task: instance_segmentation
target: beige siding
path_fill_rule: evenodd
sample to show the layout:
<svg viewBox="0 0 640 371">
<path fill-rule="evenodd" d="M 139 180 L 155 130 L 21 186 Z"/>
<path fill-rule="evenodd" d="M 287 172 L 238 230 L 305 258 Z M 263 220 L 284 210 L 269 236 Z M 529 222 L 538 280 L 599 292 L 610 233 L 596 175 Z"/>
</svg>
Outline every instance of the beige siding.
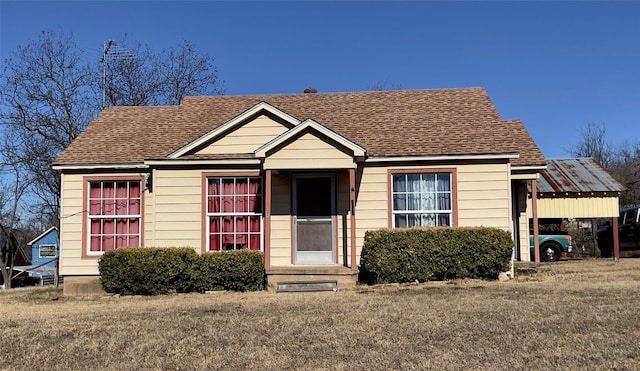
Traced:
<svg viewBox="0 0 640 371">
<path fill-rule="evenodd" d="M 354 168 L 354 164 L 352 156 L 339 150 L 332 145 L 320 139 L 311 133 L 307 133 L 266 158 L 264 164 L 264 169 L 337 169 Z"/>
<path fill-rule="evenodd" d="M 272 179 L 272 204 L 270 254 L 270 266 L 291 266 L 292 240 L 291 224 L 292 220 L 290 215 L 291 211 L 291 194 L 288 176 L 282 177 L 274 175 Z"/>
<path fill-rule="evenodd" d="M 232 132 L 228 133 L 197 153 L 200 154 L 224 154 L 247 153 L 251 153 L 256 149 L 287 130 L 282 124 L 274 121 L 265 115 L 261 115 L 255 119 L 245 124 Z"/>
<path fill-rule="evenodd" d="M 159 247 L 188 246 L 201 249 L 202 204 L 202 170 L 156 170 L 154 177 L 153 197 L 154 207 L 145 209 L 145 223 L 150 233 L 145 235 L 145 245 Z"/>
<path fill-rule="evenodd" d="M 362 172 L 361 179 L 356 197 L 356 250 L 357 261 L 359 262 L 362 246 L 364 242 L 365 231 L 388 227 L 388 209 L 387 186 L 387 168 L 383 167 L 365 167 Z"/>
<path fill-rule="evenodd" d="M 492 165 L 462 165 L 457 167 L 458 207 L 458 226 L 483 226 L 499 228 L 510 232 L 510 188 L 509 169 L 507 164 L 494 164 Z"/>
<path fill-rule="evenodd" d="M 586 218 L 615 217 L 619 215 L 618 198 L 614 196 L 603 196 L 601 197 L 568 197 L 540 198 L 537 200 L 538 212 L 538 218 Z M 528 209 L 530 211 L 531 199 L 528 199 Z M 533 215 L 529 213 L 530 219 Z"/>
</svg>

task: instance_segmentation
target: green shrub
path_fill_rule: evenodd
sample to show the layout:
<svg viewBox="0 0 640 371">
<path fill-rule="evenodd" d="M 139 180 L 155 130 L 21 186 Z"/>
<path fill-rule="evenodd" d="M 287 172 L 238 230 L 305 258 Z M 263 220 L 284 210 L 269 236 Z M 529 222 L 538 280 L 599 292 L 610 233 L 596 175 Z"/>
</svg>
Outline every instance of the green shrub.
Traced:
<svg viewBox="0 0 640 371">
<path fill-rule="evenodd" d="M 106 292 L 127 295 L 152 295 L 165 294 L 173 291 L 180 292 L 192 291 L 193 274 L 192 270 L 198 265 L 198 255 L 193 248 L 120 248 L 105 252 L 99 260 L 98 265 L 101 276 L 101 283 Z"/>
<path fill-rule="evenodd" d="M 225 290 L 244 291 L 265 289 L 265 275 L 262 252 L 245 250 L 211 253 L 200 255 L 192 248 L 185 248 L 121 248 L 105 252 L 98 262 L 102 285 L 106 292 L 124 295 L 156 295 L 174 292 L 203 292 L 209 290 Z"/>
<path fill-rule="evenodd" d="M 265 286 L 265 275 L 263 254 L 259 251 L 243 250 L 235 250 L 222 253 L 216 252 L 206 253 L 202 255 L 202 265 L 201 269 L 202 281 L 204 290 L 217 290 L 250 291 L 263 290 Z"/>
<path fill-rule="evenodd" d="M 498 229 L 482 227 L 470 228 L 426 227 L 422 228 L 384 229 L 366 232 L 364 244 L 361 255 L 361 268 L 360 281 L 367 283 L 382 283 L 439 280 L 458 278 L 475 278 L 496 279 L 499 273 L 509 268 L 513 245 L 510 233 Z"/>
</svg>

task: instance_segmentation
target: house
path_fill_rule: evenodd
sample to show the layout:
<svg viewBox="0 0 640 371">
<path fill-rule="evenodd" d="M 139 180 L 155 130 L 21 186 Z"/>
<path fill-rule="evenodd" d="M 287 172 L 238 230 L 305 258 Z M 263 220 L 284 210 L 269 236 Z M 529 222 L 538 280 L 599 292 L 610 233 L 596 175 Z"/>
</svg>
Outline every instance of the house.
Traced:
<svg viewBox="0 0 640 371">
<path fill-rule="evenodd" d="M 25 234 L 23 230 L 6 228 L 0 223 L 0 250 L 3 254 L 8 251 L 4 249 L 7 248 L 11 242 L 17 247 L 13 261 L 13 271 L 11 277 L 11 287 L 21 286 L 25 280 L 30 276 L 18 268 L 30 264 L 30 259 L 23 246 Z M 5 289 L 4 275 L 0 274 L 0 289 Z M 11 264 L 7 264 L 7 269 Z"/>
<path fill-rule="evenodd" d="M 13 286 L 32 285 L 46 285 L 55 283 L 57 274 L 56 269 L 56 259 L 59 255 L 59 235 L 57 227 L 52 227 L 27 243 L 30 247 L 31 257 L 31 262 L 25 261 L 14 266 L 14 277 L 17 279 Z M 58 280 L 62 283 L 62 277 Z"/>
<path fill-rule="evenodd" d="M 123 246 L 190 246 L 199 252 L 249 248 L 263 251 L 269 285 L 282 281 L 328 278 L 344 284 L 355 282 L 365 232 L 372 229 L 424 225 L 459 226 L 490 226 L 513 232 L 516 251 L 528 251 L 527 189 L 547 163 L 520 120 L 502 120 L 483 87 L 449 89 L 188 97 L 178 106 L 110 107 L 102 111 L 54 162 L 54 168 L 61 171 L 60 272 L 67 285 L 98 280 L 97 260 L 104 251 Z"/>
<path fill-rule="evenodd" d="M 28 243 L 31 248 L 32 259 L 31 264 L 35 266 L 45 266 L 53 268 L 55 267 L 55 259 L 59 254 L 59 235 L 57 227 L 51 227 Z"/>
</svg>

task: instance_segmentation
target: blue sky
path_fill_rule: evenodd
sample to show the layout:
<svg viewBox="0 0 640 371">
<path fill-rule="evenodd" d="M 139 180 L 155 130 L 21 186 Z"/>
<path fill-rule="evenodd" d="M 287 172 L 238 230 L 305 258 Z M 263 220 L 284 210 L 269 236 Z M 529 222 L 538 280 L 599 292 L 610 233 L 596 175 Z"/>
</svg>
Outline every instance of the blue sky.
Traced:
<svg viewBox="0 0 640 371">
<path fill-rule="evenodd" d="M 147 44 L 155 51 L 178 45 L 182 38 L 194 44 L 198 52 L 213 55 L 228 94 L 297 93 L 312 85 L 321 92 L 367 90 L 380 82 L 391 88 L 415 89 L 478 86 L 486 88 L 502 118 L 521 118 L 546 158 L 569 157 L 568 149 L 579 140 L 580 133 L 589 122 L 606 123 L 608 139 L 615 144 L 627 140 L 640 140 L 640 2 L 435 2 L 423 1 L 401 2 L 364 2 L 302 1 L 298 2 L 138 1 L 121 2 L 113 1 L 2 1 L 0 5 L 1 57 L 36 38 L 42 29 L 71 33 L 88 58 L 99 58 L 103 43 L 110 39 L 120 40 L 126 34 L 129 41 Z"/>
</svg>

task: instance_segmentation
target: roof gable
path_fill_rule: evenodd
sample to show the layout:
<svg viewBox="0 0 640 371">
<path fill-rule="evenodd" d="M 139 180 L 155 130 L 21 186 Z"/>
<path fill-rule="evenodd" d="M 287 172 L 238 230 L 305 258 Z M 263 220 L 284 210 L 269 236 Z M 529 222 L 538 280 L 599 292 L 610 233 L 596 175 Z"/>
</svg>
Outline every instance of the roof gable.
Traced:
<svg viewBox="0 0 640 371">
<path fill-rule="evenodd" d="M 280 121 L 284 127 L 292 127 L 297 125 L 300 121 L 266 102 L 262 101 L 252 107 L 204 134 L 171 153 L 166 157 L 171 159 L 180 157 L 206 145 L 213 142 L 246 124 L 254 120 L 261 115 L 267 115 L 273 117 L 274 121 Z"/>
<path fill-rule="evenodd" d="M 268 154 L 289 141 L 294 140 L 301 137 L 303 134 L 311 132 L 316 136 L 324 139 L 329 142 L 333 142 L 337 144 L 337 147 L 343 147 L 342 151 L 347 152 L 347 150 L 352 157 L 364 157 L 366 150 L 358 145 L 343 137 L 311 119 L 307 119 L 300 124 L 277 137 L 255 150 L 256 157 L 263 158 Z"/>
<path fill-rule="evenodd" d="M 57 227 L 53 226 L 55 227 L 51 227 L 47 230 L 39 235 L 29 242 L 28 243 L 27 245 L 30 246 L 37 242 L 46 236 L 55 231 L 56 235 L 56 237 L 54 238 L 58 239 L 57 235 L 58 231 Z"/>
</svg>

